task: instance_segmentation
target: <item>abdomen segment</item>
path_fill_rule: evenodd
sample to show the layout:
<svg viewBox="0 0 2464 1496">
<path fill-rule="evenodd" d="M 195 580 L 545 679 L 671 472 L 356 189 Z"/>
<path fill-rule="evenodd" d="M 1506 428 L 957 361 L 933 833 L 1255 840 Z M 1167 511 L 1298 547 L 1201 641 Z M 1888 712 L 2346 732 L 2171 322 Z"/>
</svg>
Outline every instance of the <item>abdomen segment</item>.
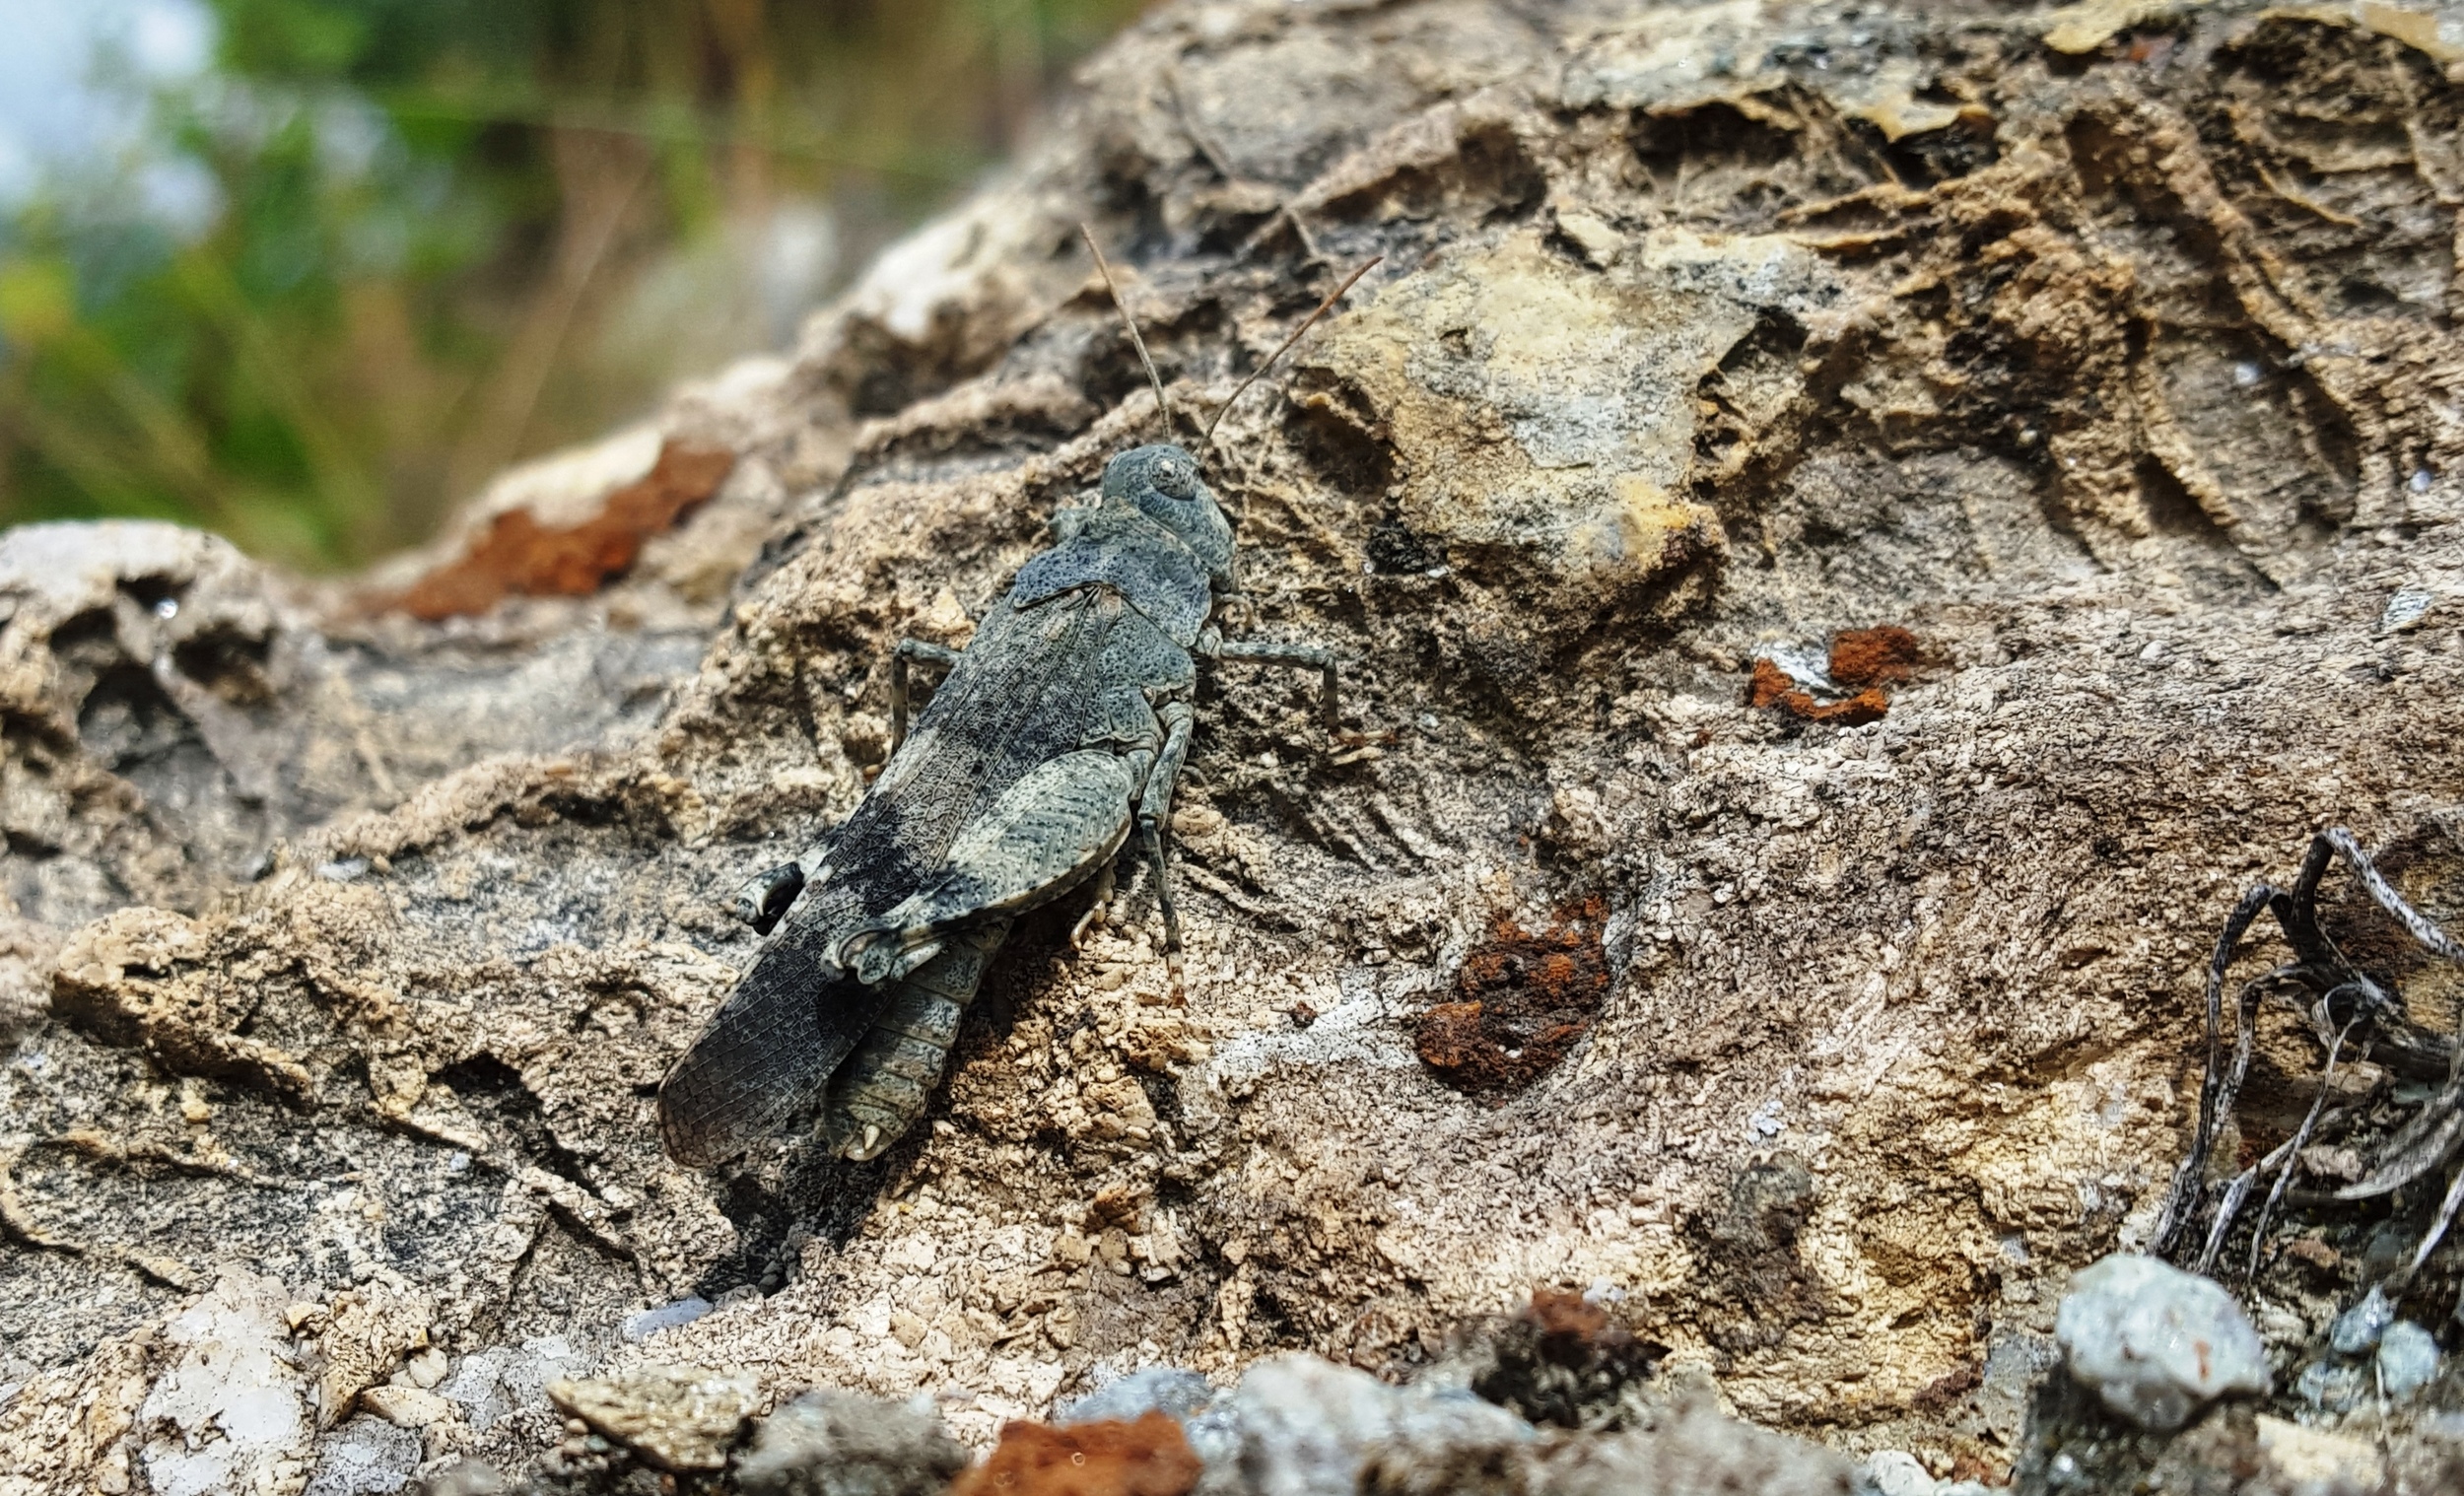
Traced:
<svg viewBox="0 0 2464 1496">
<path fill-rule="evenodd" d="M 993 917 L 942 934 L 938 953 L 890 986 L 883 1012 L 832 1079 L 820 1128 L 824 1146 L 851 1160 L 869 1160 L 887 1149 L 923 1116 L 947 1064 L 963 1014 L 1012 925 L 1008 917 Z"/>
</svg>

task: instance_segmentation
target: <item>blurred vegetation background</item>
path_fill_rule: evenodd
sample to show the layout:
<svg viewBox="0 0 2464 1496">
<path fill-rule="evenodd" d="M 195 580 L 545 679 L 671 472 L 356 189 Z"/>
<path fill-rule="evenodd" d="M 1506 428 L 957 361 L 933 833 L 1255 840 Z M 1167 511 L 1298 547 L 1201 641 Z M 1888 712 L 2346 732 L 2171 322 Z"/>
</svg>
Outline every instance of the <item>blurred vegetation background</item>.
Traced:
<svg viewBox="0 0 2464 1496">
<path fill-rule="evenodd" d="M 219 530 L 253 553 L 311 570 L 350 567 L 429 535 L 448 509 L 507 462 L 596 434 L 647 407 L 671 380 L 790 339 L 797 320 L 887 238 L 945 202 L 1017 142 L 1069 64 L 1134 14 L 1142 0 L 115 0 L 131 26 L 103 32 L 86 82 L 126 115 L 104 146 L 41 162 L 0 159 L 0 522 L 124 514 L 170 517 Z M 7 0 L 23 27 L 103 0 Z"/>
</svg>

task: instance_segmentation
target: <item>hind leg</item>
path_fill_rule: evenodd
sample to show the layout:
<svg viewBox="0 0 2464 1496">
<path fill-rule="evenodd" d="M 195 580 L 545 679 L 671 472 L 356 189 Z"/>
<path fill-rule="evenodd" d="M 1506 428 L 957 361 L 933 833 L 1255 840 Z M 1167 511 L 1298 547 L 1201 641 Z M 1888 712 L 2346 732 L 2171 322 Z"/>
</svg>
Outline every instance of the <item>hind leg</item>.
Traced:
<svg viewBox="0 0 2464 1496">
<path fill-rule="evenodd" d="M 894 985 L 883 1013 L 833 1079 L 820 1129 L 825 1148 L 846 1158 L 862 1162 L 880 1155 L 922 1118 L 945 1070 L 963 1014 L 1011 925 L 1008 918 L 997 918 L 945 935 L 939 952 Z"/>
</svg>

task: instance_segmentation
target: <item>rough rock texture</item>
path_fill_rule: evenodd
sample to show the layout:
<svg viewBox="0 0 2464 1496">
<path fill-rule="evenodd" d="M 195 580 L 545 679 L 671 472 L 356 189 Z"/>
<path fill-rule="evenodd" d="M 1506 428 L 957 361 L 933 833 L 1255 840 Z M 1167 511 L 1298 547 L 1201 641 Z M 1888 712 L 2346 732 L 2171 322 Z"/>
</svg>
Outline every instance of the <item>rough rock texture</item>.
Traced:
<svg viewBox="0 0 2464 1496">
<path fill-rule="evenodd" d="M 605 449 L 509 478 L 451 537 L 356 587 L 304 588 L 202 537 L 153 525 L 33 527 L 0 538 L 0 1491 L 182 1489 L 203 1459 L 245 1461 L 269 1490 L 376 1490 L 474 1452 L 518 1471 L 564 1435 L 547 1385 L 659 1363 L 747 1372 L 764 1400 L 826 1383 L 896 1397 L 935 1391 L 971 1444 L 1130 1366 L 1168 1361 L 1220 1375 L 1293 1347 L 1391 1372 L 1433 1355 L 1447 1326 L 1551 1289 L 1585 1291 L 1751 1419 L 1932 1468 L 2060 1483 L 2066 1448 L 2024 1434 L 2067 1274 L 2145 1232 L 2181 1145 L 2204 955 L 2232 897 L 2332 821 L 2378 842 L 2454 797 L 2464 760 L 2464 341 L 2457 336 L 2464 17 L 2361 4 L 2019 7 L 1226 2 L 1166 5 L 1095 61 L 1043 150 L 892 253 L 787 357 L 734 369 Z M 787 1151 L 706 1178 L 659 1156 L 650 1093 L 754 947 L 723 902 L 848 810 L 885 751 L 886 650 L 899 634 L 955 642 L 1112 450 L 1155 432 L 1153 403 L 1071 229 L 1083 217 L 1110 242 L 1180 410 L 1211 410 L 1348 265 L 1384 253 L 1348 307 L 1226 422 L 1208 467 L 1241 515 L 1245 589 L 1232 632 L 1332 642 L 1351 657 L 1349 717 L 1383 753 L 1330 752 L 1292 680 L 1228 672 L 1209 687 L 1177 826 L 1193 953 L 1189 1005 L 1166 1004 L 1148 900 L 1073 958 L 1061 911 L 1024 927 L 971 1019 L 935 1121 L 867 1167 Z M 1823 705 L 1838 635 L 1886 625 L 1912 634 L 1918 662 L 1864 726 L 1745 702 L 1761 659 Z M 184 1421 L 201 1335 L 227 1335 L 266 1415 L 213 1435 Z M 2358 1247 L 2262 1327 L 2282 1386 L 2371 1260 Z M 2435 1472 L 2453 1379 L 2419 1394 L 2390 1468 Z M 2175 1446 L 2256 1470 L 2268 1435 L 2245 1408 Z M 1590 1006 L 1564 1004 L 1550 958 L 1607 974 Z"/>
</svg>

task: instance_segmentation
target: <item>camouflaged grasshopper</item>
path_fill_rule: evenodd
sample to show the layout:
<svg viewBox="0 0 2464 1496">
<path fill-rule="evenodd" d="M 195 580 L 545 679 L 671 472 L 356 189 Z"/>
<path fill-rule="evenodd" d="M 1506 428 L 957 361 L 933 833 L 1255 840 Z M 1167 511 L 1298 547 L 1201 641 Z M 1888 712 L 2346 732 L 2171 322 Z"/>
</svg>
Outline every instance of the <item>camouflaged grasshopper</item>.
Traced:
<svg viewBox="0 0 2464 1496">
<path fill-rule="evenodd" d="M 737 910 L 769 938 L 729 997 L 660 1085 L 657 1108 L 667 1152 L 688 1167 L 719 1165 L 820 1102 L 819 1135 L 826 1149 L 852 1160 L 875 1158 L 921 1118 L 947 1062 L 963 1012 L 1016 918 L 1095 879 L 1099 896 L 1079 931 L 1105 912 L 1115 860 L 1131 838 L 1153 876 L 1174 987 L 1181 983 L 1180 931 L 1168 881 L 1165 842 L 1174 785 L 1191 742 L 1197 657 L 1251 661 L 1319 671 L 1325 726 L 1336 729 L 1336 657 L 1321 646 L 1223 642 L 1210 621 L 1218 596 L 1234 588 L 1234 529 L 1187 449 L 1155 443 L 1120 453 L 1105 468 L 1097 501 L 1056 513 L 1053 546 L 1027 562 L 962 651 L 902 640 L 891 658 L 894 753 L 827 848 L 753 880 Z M 907 734 L 908 669 L 913 660 L 947 664 L 950 673 Z M 1162 383 L 1091 234 L 1087 239 L 1172 429 Z M 1357 269 L 1257 373 L 1263 374 L 1377 261 Z M 1201 449 L 1248 381 L 1208 425 Z"/>
</svg>

